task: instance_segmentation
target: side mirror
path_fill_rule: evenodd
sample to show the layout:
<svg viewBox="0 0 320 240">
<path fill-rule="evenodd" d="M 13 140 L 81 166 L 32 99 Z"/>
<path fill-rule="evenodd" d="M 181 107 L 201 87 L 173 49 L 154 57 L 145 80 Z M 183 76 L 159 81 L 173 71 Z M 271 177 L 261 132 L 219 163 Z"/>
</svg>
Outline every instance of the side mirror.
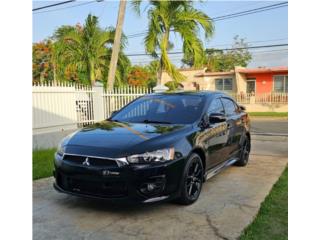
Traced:
<svg viewBox="0 0 320 240">
<path fill-rule="evenodd" d="M 224 114 L 218 113 L 211 113 L 209 116 L 209 123 L 212 124 L 216 123 L 225 122 L 226 120 L 226 118 Z"/>
<path fill-rule="evenodd" d="M 239 107 L 241 111 L 245 111 L 246 109 L 246 107 L 242 105 L 239 105 Z"/>
</svg>

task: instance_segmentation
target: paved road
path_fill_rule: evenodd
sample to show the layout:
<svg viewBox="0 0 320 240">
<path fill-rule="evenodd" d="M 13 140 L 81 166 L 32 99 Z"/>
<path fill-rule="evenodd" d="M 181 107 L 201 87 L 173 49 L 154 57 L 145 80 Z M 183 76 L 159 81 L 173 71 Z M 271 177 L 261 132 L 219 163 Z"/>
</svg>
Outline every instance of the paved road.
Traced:
<svg viewBox="0 0 320 240">
<path fill-rule="evenodd" d="M 171 203 L 166 203 L 154 205 L 130 206 L 114 206 L 103 201 L 83 199 L 58 193 L 53 190 L 52 185 L 53 178 L 33 182 L 33 236 L 35 240 L 62 239 L 66 240 L 71 239 L 164 239 L 236 239 L 244 228 L 253 220 L 259 209 L 260 205 L 284 169 L 287 163 L 287 137 L 253 136 L 252 151 L 249 164 L 244 168 L 232 166 L 205 183 L 199 200 L 191 206 L 182 206 Z"/>
<path fill-rule="evenodd" d="M 270 118 L 262 118 L 258 117 L 260 118 L 251 118 L 251 130 L 252 132 L 261 133 L 267 133 L 284 134 L 288 134 L 288 121 L 287 119 L 275 118 L 274 119 Z"/>
</svg>

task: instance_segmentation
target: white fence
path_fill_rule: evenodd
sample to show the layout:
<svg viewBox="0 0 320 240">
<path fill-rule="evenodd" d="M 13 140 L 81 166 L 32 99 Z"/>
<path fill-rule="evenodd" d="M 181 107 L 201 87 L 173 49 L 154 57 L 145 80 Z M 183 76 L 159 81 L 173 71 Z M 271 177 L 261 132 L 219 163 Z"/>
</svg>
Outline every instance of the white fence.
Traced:
<svg viewBox="0 0 320 240">
<path fill-rule="evenodd" d="M 247 104 L 287 104 L 288 102 L 288 93 L 271 93 L 255 94 L 245 93 L 242 93 L 238 94 L 230 94 L 238 103 Z"/>
<path fill-rule="evenodd" d="M 92 87 L 67 84 L 67 85 L 62 84 L 57 86 L 41 85 L 33 86 L 33 129 L 34 133 L 54 132 L 64 130 L 73 129 L 87 125 L 94 122 L 100 121 L 109 117 L 113 111 L 118 110 L 136 98 L 146 94 L 151 93 L 151 89 L 140 87 L 130 87 L 114 89 L 113 91 L 105 91 L 102 86 Z M 271 93 L 269 94 L 254 95 L 252 94 L 230 94 L 234 99 L 241 104 L 260 105 L 267 104 L 271 105 L 278 104 L 287 104 L 288 100 L 288 93 Z"/>
<path fill-rule="evenodd" d="M 117 110 L 136 98 L 151 92 L 151 90 L 149 89 L 138 87 L 131 87 L 116 89 L 112 91 L 104 91 L 102 86 L 92 87 L 67 84 L 62 84 L 57 86 L 43 85 L 33 86 L 32 90 L 33 106 L 33 129 L 34 133 L 38 133 L 51 132 L 72 129 L 84 126 L 89 124 L 109 117 L 113 111 Z"/>
<path fill-rule="evenodd" d="M 106 91 L 103 93 L 104 103 L 104 110 L 105 116 L 106 118 L 110 117 L 111 113 L 114 111 L 118 110 L 129 103 L 130 102 L 140 96 L 151 93 L 152 91 L 151 89 L 140 87 L 141 88 L 135 87 L 134 87 L 128 86 L 130 87 L 114 89 L 113 91 Z"/>
</svg>

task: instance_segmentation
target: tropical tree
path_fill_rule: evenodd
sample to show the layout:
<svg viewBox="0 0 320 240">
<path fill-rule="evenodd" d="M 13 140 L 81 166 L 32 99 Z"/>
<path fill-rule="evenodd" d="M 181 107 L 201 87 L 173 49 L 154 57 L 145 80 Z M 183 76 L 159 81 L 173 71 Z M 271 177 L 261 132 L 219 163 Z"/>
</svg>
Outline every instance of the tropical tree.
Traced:
<svg viewBox="0 0 320 240">
<path fill-rule="evenodd" d="M 245 42 L 245 39 L 241 38 L 237 35 L 234 37 L 234 41 L 232 45 L 231 50 L 224 51 L 219 49 L 210 48 L 206 50 L 206 58 L 203 67 L 207 67 L 207 71 L 215 71 L 220 72 L 233 70 L 237 66 L 246 67 L 249 63 L 252 58 L 252 56 L 248 49 L 248 43 Z M 194 61 L 192 57 L 187 57 L 182 60 L 183 64 L 189 66 L 189 67 L 193 66 Z"/>
<path fill-rule="evenodd" d="M 148 82 L 151 77 L 151 76 L 147 70 L 142 66 L 133 66 L 130 71 L 128 77 L 128 84 L 134 86 L 144 86 L 144 87 L 148 86 Z"/>
<path fill-rule="evenodd" d="M 47 83 L 54 81 L 54 72 L 53 51 L 53 45 L 51 41 L 50 40 L 47 40 L 36 43 L 33 44 L 32 52 L 33 58 L 32 57 L 33 77 L 33 83 L 38 83 L 49 82 Z"/>
<path fill-rule="evenodd" d="M 126 6 L 126 0 L 121 0 L 119 3 L 119 7 L 118 16 L 115 34 L 113 47 L 112 48 L 112 52 L 109 69 L 108 72 L 108 88 L 113 89 L 115 80 L 117 65 L 121 47 L 121 41 L 122 29 L 124 21 L 125 12 Z"/>
<path fill-rule="evenodd" d="M 193 63 L 195 67 L 202 65 L 205 57 L 203 45 L 199 35 L 199 30 L 203 28 L 206 40 L 213 35 L 214 30 L 212 20 L 204 13 L 194 8 L 192 1 L 150 1 L 146 9 L 148 9 L 148 20 L 149 18 L 148 30 L 144 41 L 146 52 L 159 59 L 158 80 L 160 84 L 161 74 L 164 69 L 176 82 L 184 80 L 184 76 L 179 72 L 169 59 L 168 51 L 174 47 L 174 45 L 170 40 L 170 34 L 173 32 L 178 34 L 181 38 L 183 42 L 183 52 L 185 56 L 191 57 L 195 60 Z M 132 0 L 132 6 L 139 16 L 142 0 Z"/>
<path fill-rule="evenodd" d="M 98 18 L 89 14 L 83 26 L 79 25 L 73 26 L 63 26 L 57 29 L 52 39 L 55 41 L 54 48 L 54 53 L 57 64 L 57 75 L 66 77 L 66 72 L 76 73 L 75 80 L 80 80 L 80 82 L 93 85 L 98 80 L 105 81 L 108 74 L 109 65 L 112 51 L 111 49 L 114 41 L 115 29 L 110 27 L 105 30 L 103 30 L 99 27 Z M 118 68 L 116 74 L 116 83 L 119 85 L 123 84 L 123 75 L 127 74 L 127 67 L 130 63 L 129 59 L 124 55 L 122 51 L 126 44 L 126 40 L 125 36 L 122 36 L 121 43 L 121 51 L 119 55 Z M 72 73 L 70 76 L 74 76 Z"/>
<path fill-rule="evenodd" d="M 150 78 L 148 82 L 148 87 L 152 88 L 156 86 L 157 82 L 157 76 L 159 69 L 159 61 L 155 60 L 152 61 L 147 65 L 145 67 L 149 73 L 150 74 Z"/>
<path fill-rule="evenodd" d="M 235 67 L 238 66 L 246 67 L 249 63 L 252 58 L 252 56 L 248 49 L 248 45 L 243 38 L 239 38 L 238 34 L 234 38 L 234 42 L 231 48 L 231 50 L 225 51 L 218 50 L 214 49 L 208 49 L 206 50 L 207 54 L 207 58 L 206 65 L 208 70 L 211 71 L 227 71 L 234 70 Z"/>
</svg>

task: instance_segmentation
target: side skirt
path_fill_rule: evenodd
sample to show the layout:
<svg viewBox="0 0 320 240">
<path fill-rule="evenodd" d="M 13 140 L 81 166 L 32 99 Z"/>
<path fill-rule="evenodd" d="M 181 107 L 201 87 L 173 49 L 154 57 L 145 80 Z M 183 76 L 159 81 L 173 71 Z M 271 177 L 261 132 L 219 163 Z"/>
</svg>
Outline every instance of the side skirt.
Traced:
<svg viewBox="0 0 320 240">
<path fill-rule="evenodd" d="M 206 172 L 205 176 L 205 180 L 207 180 L 214 176 L 220 172 L 227 167 L 234 164 L 234 163 L 240 159 L 237 158 L 232 158 L 228 160 L 211 169 Z"/>
</svg>

